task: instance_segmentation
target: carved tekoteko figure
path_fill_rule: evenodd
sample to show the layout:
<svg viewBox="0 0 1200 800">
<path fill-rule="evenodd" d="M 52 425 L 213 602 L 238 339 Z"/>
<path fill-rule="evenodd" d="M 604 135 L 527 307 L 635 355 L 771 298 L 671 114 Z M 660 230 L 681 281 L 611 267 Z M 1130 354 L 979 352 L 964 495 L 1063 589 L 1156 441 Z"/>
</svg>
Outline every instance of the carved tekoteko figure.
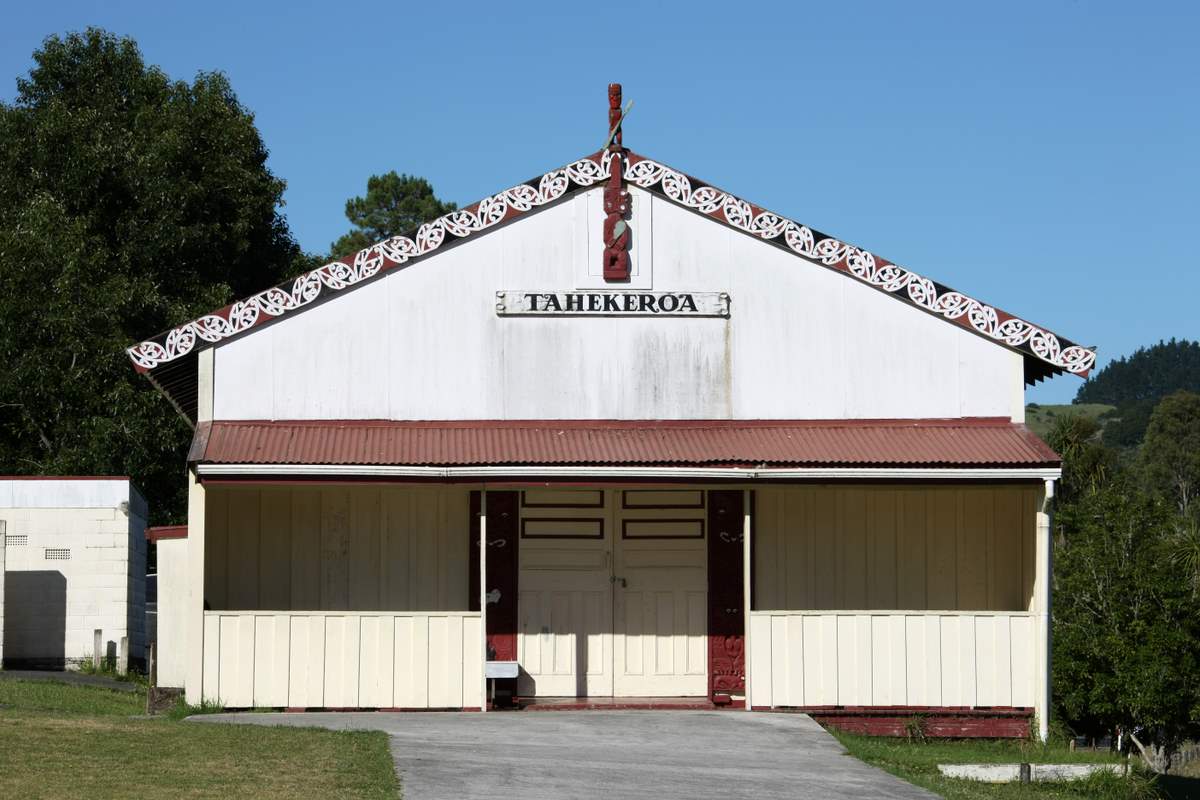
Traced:
<svg viewBox="0 0 1200 800">
<path fill-rule="evenodd" d="M 604 245 L 603 274 L 605 281 L 624 281 L 630 278 L 629 251 L 630 231 L 627 219 L 631 205 L 630 196 L 623 186 L 624 151 L 622 145 L 621 116 L 621 84 L 609 84 L 609 138 L 607 146 L 610 155 L 610 177 L 604 190 L 604 203 L 605 219 L 603 233 Z"/>
</svg>

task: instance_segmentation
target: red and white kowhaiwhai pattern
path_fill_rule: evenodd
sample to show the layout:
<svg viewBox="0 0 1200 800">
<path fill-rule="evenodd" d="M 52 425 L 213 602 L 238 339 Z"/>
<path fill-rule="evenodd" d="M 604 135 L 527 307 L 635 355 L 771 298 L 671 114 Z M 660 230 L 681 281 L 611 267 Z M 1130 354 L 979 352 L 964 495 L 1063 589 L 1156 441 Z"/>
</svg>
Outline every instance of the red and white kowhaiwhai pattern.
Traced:
<svg viewBox="0 0 1200 800">
<path fill-rule="evenodd" d="M 457 237 L 468 237 L 498 224 L 511 216 L 557 200 L 567 192 L 572 182 L 585 188 L 608 178 L 607 158 L 601 164 L 588 157 L 542 176 L 535 186 L 521 184 L 484 199 L 473 207 L 457 210 L 421 226 L 413 238 L 397 236 L 357 252 L 350 263 L 335 261 L 297 277 L 290 288 L 274 287 L 231 305 L 227 317 L 215 312 L 170 330 L 162 343 L 147 340 L 127 350 L 136 367 L 148 370 L 186 355 L 194 349 L 198 340 L 215 343 L 241 334 L 268 318 L 278 317 L 311 304 L 326 289 L 337 292 L 358 284 L 378 274 L 385 266 L 394 267 L 434 252 L 444 244 L 447 233 Z"/>
<path fill-rule="evenodd" d="M 446 234 L 465 239 L 513 217 L 560 199 L 574 185 L 584 188 L 599 184 L 609 176 L 610 156 L 607 152 L 578 160 L 535 181 L 513 187 L 423 225 L 413 238 L 396 236 L 358 252 L 350 262 L 334 261 L 298 277 L 290 287 L 274 287 L 231 305 L 227 314 L 209 314 L 170 330 L 161 342 L 145 341 L 127 349 L 135 366 L 146 371 L 189 354 L 200 341 L 214 343 L 232 338 L 269 319 L 282 316 L 314 302 L 326 290 L 338 292 L 372 278 L 380 272 L 435 252 L 446 240 Z M 1012 347 L 1027 346 L 1035 356 L 1070 373 L 1086 374 L 1095 364 L 1095 352 L 1075 344 L 1064 348 L 1055 334 L 1015 317 L 1001 316 L 995 308 L 955 291 L 939 292 L 932 280 L 875 257 L 869 252 L 832 238 L 817 239 L 810 228 L 767 211 L 757 211 L 750 203 L 710 185 L 696 185 L 687 175 L 652 160 L 632 155 L 624 164 L 625 180 L 641 188 L 656 191 L 674 202 L 765 240 L 781 241 L 796 254 L 829 267 L 841 268 L 860 280 L 893 295 L 904 293 L 913 304 L 953 321 L 966 320 L 973 330 Z"/>
<path fill-rule="evenodd" d="M 869 252 L 832 238 L 817 239 L 808 227 L 767 211 L 756 212 L 748 202 L 706 184 L 694 188 L 688 176 L 649 159 L 641 159 L 627 166 L 625 178 L 631 183 L 645 189 L 656 188 L 676 203 L 725 221 L 731 226 L 766 240 L 782 239 L 791 250 L 804 257 L 830 267 L 836 267 L 844 262 L 849 273 L 862 281 L 892 294 L 906 291 L 908 299 L 918 306 L 951 320 L 965 318 L 973 329 L 991 338 L 1014 347 L 1028 346 L 1035 355 L 1053 365 L 1069 372 L 1086 374 L 1094 365 L 1096 355 L 1093 350 L 1076 345 L 1063 348 L 1055 334 L 1018 318 L 1007 316 L 1002 320 L 996 309 L 959 292 L 949 291 L 939 294 L 933 281 L 901 267 L 878 259 Z"/>
</svg>

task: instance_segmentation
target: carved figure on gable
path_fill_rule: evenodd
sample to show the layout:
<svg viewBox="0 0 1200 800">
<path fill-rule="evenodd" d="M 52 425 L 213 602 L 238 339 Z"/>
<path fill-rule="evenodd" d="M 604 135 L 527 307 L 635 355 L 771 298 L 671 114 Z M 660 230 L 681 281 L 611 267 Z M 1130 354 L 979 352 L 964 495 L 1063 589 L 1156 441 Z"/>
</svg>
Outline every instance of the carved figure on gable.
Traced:
<svg viewBox="0 0 1200 800">
<path fill-rule="evenodd" d="M 610 176 L 603 193 L 605 217 L 603 232 L 604 249 L 603 264 L 603 274 L 606 281 L 627 281 L 630 276 L 630 265 L 629 254 L 631 234 L 628 221 L 631 204 L 630 193 L 623 187 L 624 156 L 621 126 L 621 84 L 609 84 L 609 138 L 607 144 L 610 155 Z"/>
</svg>

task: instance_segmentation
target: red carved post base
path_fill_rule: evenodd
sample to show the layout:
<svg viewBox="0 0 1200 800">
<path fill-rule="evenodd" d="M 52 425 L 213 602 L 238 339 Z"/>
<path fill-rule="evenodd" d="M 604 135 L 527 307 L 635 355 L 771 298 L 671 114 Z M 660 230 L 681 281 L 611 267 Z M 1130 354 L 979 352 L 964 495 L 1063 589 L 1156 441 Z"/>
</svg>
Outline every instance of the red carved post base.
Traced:
<svg viewBox="0 0 1200 800">
<path fill-rule="evenodd" d="M 729 694 L 745 694 L 743 554 L 744 496 L 741 490 L 708 491 L 708 606 L 709 695 L 714 702 L 728 699 Z"/>
</svg>

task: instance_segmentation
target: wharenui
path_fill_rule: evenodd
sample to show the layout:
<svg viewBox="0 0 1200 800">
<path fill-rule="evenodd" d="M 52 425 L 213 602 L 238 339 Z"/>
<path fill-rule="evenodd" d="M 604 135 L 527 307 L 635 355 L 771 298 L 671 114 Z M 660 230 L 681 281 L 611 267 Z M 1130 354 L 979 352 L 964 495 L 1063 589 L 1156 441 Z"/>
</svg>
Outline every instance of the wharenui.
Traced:
<svg viewBox="0 0 1200 800">
<path fill-rule="evenodd" d="M 853 729 L 898 734 L 919 713 L 930 735 L 1044 735 L 1049 701 L 1050 510 L 1061 459 L 1024 425 L 1025 386 L 1064 373 L 1087 376 L 1096 354 L 1052 331 L 625 147 L 620 85 L 596 109 L 600 150 L 475 203 L 130 347 L 129 358 L 194 426 L 187 528 L 175 582 L 160 583 L 160 648 L 175 648 L 174 672 L 159 679 L 185 688 L 188 701 L 215 700 L 228 707 L 442 709 L 627 706 L 805 711 Z"/>
</svg>

